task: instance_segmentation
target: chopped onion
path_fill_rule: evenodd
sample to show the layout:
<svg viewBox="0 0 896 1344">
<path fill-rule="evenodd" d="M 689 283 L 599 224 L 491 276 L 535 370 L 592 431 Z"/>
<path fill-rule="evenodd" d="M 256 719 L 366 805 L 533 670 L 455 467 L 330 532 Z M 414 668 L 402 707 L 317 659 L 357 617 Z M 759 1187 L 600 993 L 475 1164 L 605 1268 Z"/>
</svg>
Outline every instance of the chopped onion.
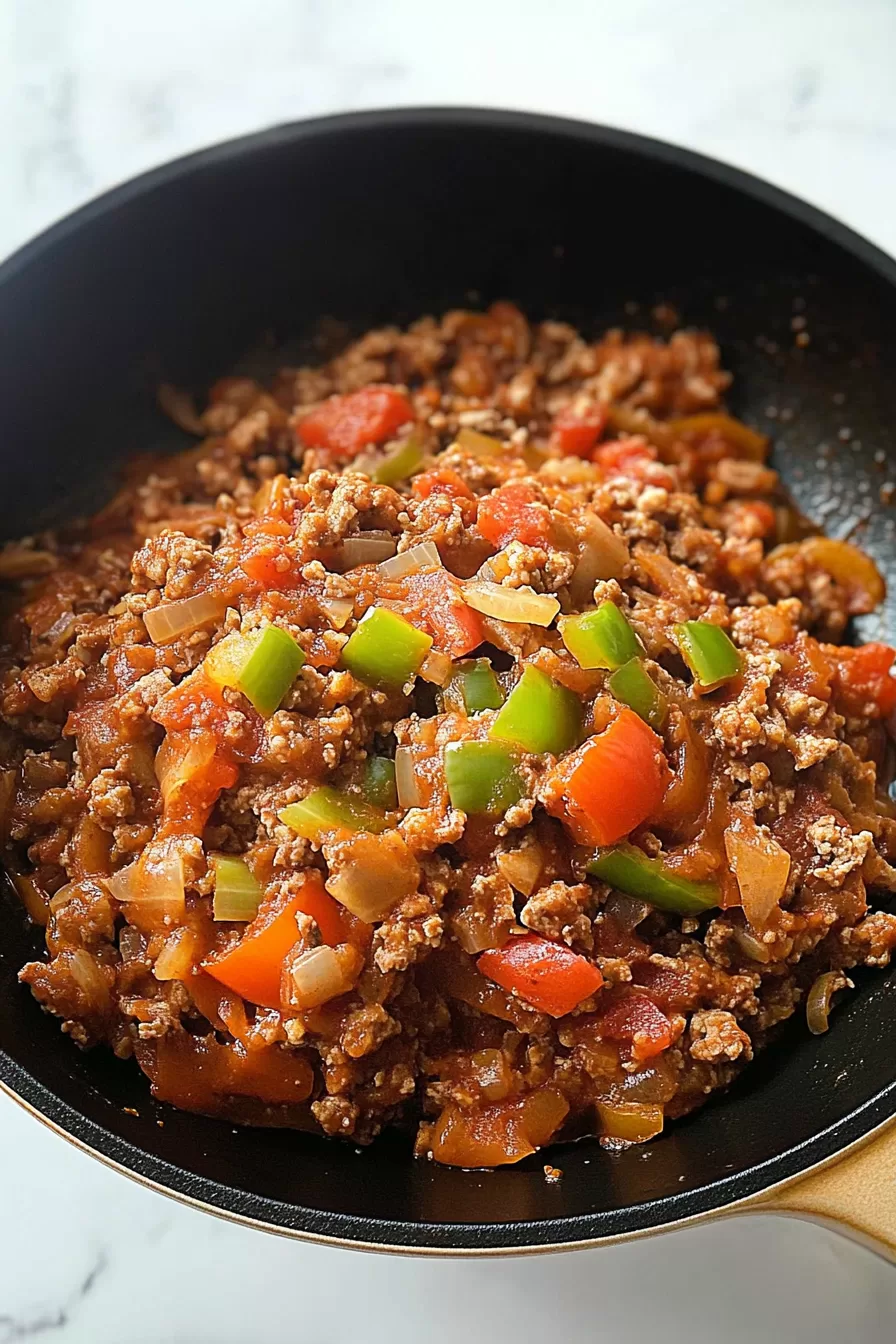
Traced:
<svg viewBox="0 0 896 1344">
<path fill-rule="evenodd" d="M 290 997 L 295 1007 L 301 1010 L 307 1010 L 321 1005 L 351 988 L 351 982 L 346 973 L 337 951 L 332 946 L 320 946 L 303 954 L 294 961 L 291 968 L 292 990 Z"/>
<path fill-rule="evenodd" d="M 108 986 L 95 958 L 82 948 L 75 948 L 68 953 L 68 964 L 72 977 L 89 1000 L 89 1012 L 102 1013 L 108 1009 L 110 999 Z"/>
<path fill-rule="evenodd" d="M 829 971 L 817 976 L 808 993 L 806 1003 L 806 1018 L 808 1027 L 811 1033 L 817 1035 L 823 1034 L 829 1029 L 829 1017 L 833 994 L 839 990 L 849 986 L 849 982 L 841 971 Z"/>
<path fill-rule="evenodd" d="M 380 922 L 402 901 L 417 891 L 420 879 L 420 869 L 403 838 L 396 829 L 377 835 L 362 831 L 325 849 L 330 874 L 325 884 L 328 891 L 354 915 L 368 923 Z"/>
<path fill-rule="evenodd" d="M 576 604 L 582 606 L 592 601 L 594 586 L 598 580 L 621 578 L 630 557 L 627 545 L 595 512 L 586 513 L 578 561 L 570 581 L 570 594 Z"/>
<path fill-rule="evenodd" d="M 444 687 L 451 678 L 454 668 L 454 664 L 448 655 L 431 650 L 425 658 L 418 671 L 418 675 L 423 679 L 433 684 Z"/>
<path fill-rule="evenodd" d="M 442 562 L 437 546 L 431 541 L 424 541 L 399 554 L 393 556 L 377 565 L 377 572 L 387 579 L 395 579 L 435 568 L 442 568 Z"/>
<path fill-rule="evenodd" d="M 755 936 L 748 928 L 739 927 L 734 929 L 734 936 L 741 949 L 747 957 L 762 964 L 768 964 L 771 960 L 771 950 L 763 941 Z"/>
<path fill-rule="evenodd" d="M 20 543 L 10 543 L 0 549 L 0 579 L 14 581 L 50 573 L 57 565 L 57 557 L 51 552 L 31 548 Z"/>
<path fill-rule="evenodd" d="M 194 930 L 181 927 L 168 936 L 156 960 L 152 973 L 158 981 L 186 980 L 196 959 L 197 939 Z"/>
<path fill-rule="evenodd" d="M 511 623 L 530 624 L 545 627 L 549 626 L 560 610 L 560 603 L 554 596 L 537 593 L 530 587 L 511 588 L 487 582 L 468 581 L 460 590 L 464 601 L 472 608 L 487 616 Z"/>
<path fill-rule="evenodd" d="M 663 1108 L 659 1106 L 633 1103 L 619 1103 L 608 1101 L 599 1101 L 596 1106 L 601 1128 L 601 1136 L 628 1143 L 639 1143 L 644 1142 L 660 1133 L 663 1127 Z"/>
<path fill-rule="evenodd" d="M 778 906 L 785 892 L 791 865 L 790 855 L 770 834 L 765 827 L 758 827 L 752 815 L 744 811 L 736 810 L 732 814 L 732 820 L 724 835 L 725 848 L 729 863 L 737 882 L 745 915 L 754 929 L 763 929 L 772 913 Z"/>
<path fill-rule="evenodd" d="M 513 850 L 498 854 L 496 862 L 500 873 L 516 890 L 528 897 L 536 891 L 540 882 L 546 859 L 544 850 L 538 841 Z"/>
<path fill-rule="evenodd" d="M 177 601 L 163 604 L 144 613 L 144 623 L 151 639 L 156 644 L 165 644 L 205 626 L 216 623 L 223 618 L 227 604 L 225 599 L 219 595 L 211 593 L 203 593 Z"/>
<path fill-rule="evenodd" d="M 114 898 L 124 903 L 132 902 L 137 905 L 152 904 L 164 909 L 164 913 L 175 914 L 183 910 L 185 900 L 183 860 L 181 855 L 170 843 L 157 848 L 155 852 L 148 848 L 139 860 L 109 877 L 101 879 Z"/>
<path fill-rule="evenodd" d="M 459 430 L 453 446 L 476 458 L 490 458 L 504 452 L 506 445 L 500 440 L 492 436 L 484 434 L 469 427 L 463 427 Z"/>
<path fill-rule="evenodd" d="M 347 598 L 322 598 L 318 603 L 327 616 L 333 628 L 337 630 L 343 629 L 354 612 L 354 600 Z"/>
<path fill-rule="evenodd" d="M 819 536 L 811 536 L 799 542 L 786 543 L 773 549 L 766 558 L 766 565 L 773 568 L 777 561 L 799 556 L 810 566 L 826 572 L 846 591 L 848 612 L 852 615 L 864 614 L 873 611 L 885 597 L 886 585 L 876 565 L 870 557 L 850 542 Z"/>
<path fill-rule="evenodd" d="M 203 437 L 206 431 L 198 414 L 191 394 L 168 383 L 163 383 L 158 386 L 157 395 L 158 403 L 163 412 L 181 429 L 196 436 Z"/>
<path fill-rule="evenodd" d="M 146 954 L 147 940 L 143 933 L 135 927 L 126 923 L 120 931 L 118 942 L 119 950 L 123 961 L 144 961 Z"/>
<path fill-rule="evenodd" d="M 50 911 L 50 905 L 45 894 L 38 887 L 32 878 L 24 873 L 9 872 L 9 874 L 27 914 L 33 923 L 41 927 L 46 927 L 49 921 Z"/>
<path fill-rule="evenodd" d="M 189 739 L 185 742 L 177 736 L 166 736 L 156 755 L 155 767 L 164 805 L 169 806 L 176 792 L 184 788 L 196 774 L 204 770 L 215 755 L 215 740 L 211 733 L 203 733 L 196 739 Z"/>
<path fill-rule="evenodd" d="M 0 845 L 5 844 L 8 840 L 18 783 L 18 769 L 13 769 L 0 770 Z"/>
<path fill-rule="evenodd" d="M 396 788 L 399 806 L 404 809 L 415 808 L 422 806 L 422 799 L 418 781 L 416 777 L 415 760 L 413 749 L 407 746 L 398 746 L 395 753 L 395 776 Z"/>
<path fill-rule="evenodd" d="M 377 564 L 390 557 L 395 555 L 397 547 L 396 539 L 384 533 L 374 535 L 370 533 L 347 538 L 342 543 L 339 557 L 341 568 L 346 571 L 365 564 Z"/>
</svg>

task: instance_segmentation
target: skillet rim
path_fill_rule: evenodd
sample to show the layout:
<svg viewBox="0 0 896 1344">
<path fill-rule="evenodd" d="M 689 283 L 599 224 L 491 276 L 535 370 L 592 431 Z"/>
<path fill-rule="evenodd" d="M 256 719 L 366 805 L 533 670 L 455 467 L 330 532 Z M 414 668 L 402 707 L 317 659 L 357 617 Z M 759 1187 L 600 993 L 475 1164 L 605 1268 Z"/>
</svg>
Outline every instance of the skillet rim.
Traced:
<svg viewBox="0 0 896 1344">
<path fill-rule="evenodd" d="M 692 1190 L 601 1213 L 505 1223 L 435 1223 L 326 1213 L 250 1194 L 194 1174 L 147 1153 L 75 1110 L 0 1049 L 0 1089 L 76 1147 L 152 1189 L 233 1221 L 296 1238 L 363 1249 L 475 1255 L 570 1249 L 630 1239 L 714 1216 L 787 1184 L 856 1147 L 896 1116 L 896 1079 L 832 1125 L 773 1158 Z M 0 302 L 4 285 L 36 265 L 55 248 L 120 207 L 209 167 L 235 162 L 271 147 L 333 137 L 347 131 L 386 132 L 392 128 L 453 126 L 462 130 L 499 129 L 572 139 L 621 151 L 648 163 L 659 162 L 689 171 L 753 198 L 803 224 L 896 287 L 896 261 L 875 244 L 819 208 L 746 171 L 710 157 L 639 133 L 548 114 L 484 107 L 426 106 L 342 113 L 284 123 L 191 152 L 141 174 L 97 196 L 0 261 Z"/>
</svg>

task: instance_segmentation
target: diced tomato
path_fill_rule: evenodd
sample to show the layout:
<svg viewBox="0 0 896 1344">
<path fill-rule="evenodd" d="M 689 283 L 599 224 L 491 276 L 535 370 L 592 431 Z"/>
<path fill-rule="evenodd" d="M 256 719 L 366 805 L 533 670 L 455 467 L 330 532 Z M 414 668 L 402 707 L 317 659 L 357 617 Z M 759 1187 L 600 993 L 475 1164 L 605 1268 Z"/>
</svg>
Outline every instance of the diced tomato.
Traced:
<svg viewBox="0 0 896 1344">
<path fill-rule="evenodd" d="M 544 545 L 549 542 L 551 530 L 550 510 L 539 498 L 535 488 L 528 484 L 512 482 L 497 489 L 480 501 L 477 518 L 480 534 L 497 547 L 502 547 L 513 539 L 530 546 Z"/>
<path fill-rule="evenodd" d="M 477 963 L 479 970 L 504 989 L 516 991 L 519 996 L 534 1007 L 554 1017 L 564 1016 L 603 985 L 603 979 L 598 967 L 562 944 L 553 943 L 534 934 L 513 937 L 501 948 L 482 952 Z"/>
<path fill-rule="evenodd" d="M 660 739 L 638 715 L 626 708 L 622 710 L 603 732 L 593 737 L 560 761 L 555 769 L 546 801 L 547 810 L 561 819 L 579 843 L 603 846 L 615 843 L 657 813 L 671 776 Z"/>
<path fill-rule="evenodd" d="M 846 705 L 854 713 L 861 713 L 867 704 L 872 704 L 883 718 L 888 715 L 896 708 L 896 677 L 890 674 L 896 655 L 896 650 L 883 643 L 874 642 L 855 648 L 837 647 L 836 682 L 837 688 Z"/>
<path fill-rule="evenodd" d="M 265 591 L 288 591 L 296 587 L 301 581 L 300 571 L 294 557 L 275 541 L 262 541 L 240 560 L 240 567 L 247 577 L 259 585 Z"/>
<path fill-rule="evenodd" d="M 551 445 L 559 449 L 564 455 L 571 456 L 590 457 L 606 426 L 607 414 L 605 407 L 592 405 L 579 414 L 570 405 L 560 411 L 554 419 L 551 434 Z"/>
<path fill-rule="evenodd" d="M 166 739 L 166 746 L 171 754 L 169 758 L 173 774 L 177 775 L 179 759 L 185 772 L 182 780 L 168 790 L 164 803 L 162 823 L 159 832 L 160 837 L 189 834 L 201 836 L 220 793 L 236 784 L 238 769 L 228 753 L 220 748 L 214 735 L 203 729 L 196 729 L 191 732 L 169 735 Z M 190 770 L 190 760 L 193 753 L 200 758 L 197 767 Z"/>
<path fill-rule="evenodd" d="M 152 719 L 170 733 L 187 732 L 192 729 L 206 729 L 221 738 L 226 727 L 230 710 L 223 698 L 223 689 L 209 678 L 201 668 L 187 677 L 159 700 L 152 713 Z"/>
<path fill-rule="evenodd" d="M 646 994 L 628 993 L 597 1020 L 597 1033 L 604 1038 L 630 1043 L 632 1047 L 632 1058 L 639 1062 L 655 1056 L 671 1045 L 674 1033 L 671 1022 Z"/>
<path fill-rule="evenodd" d="M 765 500 L 740 500 L 731 502 L 725 510 L 726 528 L 737 535 L 749 539 L 757 538 L 764 539 L 774 534 L 777 523 L 775 511 Z"/>
<path fill-rule="evenodd" d="M 284 959 L 299 939 L 295 915 L 303 908 L 301 892 L 277 904 L 262 906 L 255 918 L 246 928 L 240 941 L 231 950 L 204 962 L 203 970 L 249 1002 L 264 1007 L 277 1008 L 281 1007 L 280 982 Z"/>
<path fill-rule="evenodd" d="M 700 991 L 700 971 L 682 972 L 666 966 L 659 966 L 645 960 L 637 963 L 633 968 L 634 985 L 647 990 L 653 1002 L 666 1011 L 682 1011 L 695 1007 Z"/>
<path fill-rule="evenodd" d="M 426 499 L 435 494 L 445 495 L 453 499 L 464 499 L 471 500 L 475 498 L 474 494 L 457 472 L 450 467 L 432 469 L 414 477 L 411 485 L 412 493 L 421 499 Z"/>
<path fill-rule="evenodd" d="M 309 447 L 327 448 L 337 458 L 347 460 L 357 455 L 364 447 L 384 442 L 403 425 L 414 418 L 413 408 L 407 397 L 392 387 L 385 385 L 372 385 L 341 396 L 331 397 L 299 422 L 297 431 L 302 443 Z"/>
<path fill-rule="evenodd" d="M 648 481 L 669 489 L 674 488 L 676 482 L 672 473 L 658 463 L 658 453 L 654 446 L 636 438 L 613 441 L 597 446 L 592 458 L 607 477 L 621 476 L 640 482 Z"/>
<path fill-rule="evenodd" d="M 404 613 L 412 623 L 421 625 L 433 638 L 435 648 L 453 658 L 465 657 L 486 639 L 481 615 L 463 601 L 457 581 L 443 568 L 413 578 L 410 583 L 410 596 L 411 608 Z"/>
</svg>

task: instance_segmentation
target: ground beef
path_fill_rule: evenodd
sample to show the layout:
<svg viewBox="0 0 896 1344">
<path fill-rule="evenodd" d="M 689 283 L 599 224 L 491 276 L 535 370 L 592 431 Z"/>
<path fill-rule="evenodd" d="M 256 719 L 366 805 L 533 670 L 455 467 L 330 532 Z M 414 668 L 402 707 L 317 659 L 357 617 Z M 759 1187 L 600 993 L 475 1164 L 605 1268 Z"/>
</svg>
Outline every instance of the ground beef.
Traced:
<svg viewBox="0 0 896 1344">
<path fill-rule="evenodd" d="M 776 1025 L 800 1010 L 817 975 L 886 964 L 896 946 L 896 915 L 883 908 L 895 886 L 896 822 L 883 792 L 896 690 L 888 647 L 838 645 L 849 616 L 875 607 L 884 590 L 871 565 L 845 542 L 777 540 L 777 527 L 793 515 L 758 434 L 728 417 L 720 402 L 730 382 L 708 333 L 679 330 L 666 339 L 614 330 L 594 341 L 560 322 L 531 323 L 508 302 L 366 333 L 321 367 L 283 368 L 268 388 L 243 375 L 219 380 L 200 413 L 169 387 L 161 398 L 185 429 L 209 436 L 179 457 L 150 460 L 91 524 L 10 544 L 0 556 L 0 580 L 10 588 L 0 639 L 0 826 L 6 861 L 29 915 L 46 928 L 47 957 L 25 966 L 20 977 L 78 1044 L 135 1056 L 160 1100 L 242 1122 L 291 1124 L 366 1143 L 388 1125 L 417 1126 L 416 1152 L 450 1164 L 492 1165 L 585 1130 L 617 1144 L 688 1112 L 737 1076 Z M 672 885 L 643 900 L 600 857 L 622 840 L 632 862 L 651 859 Z M 701 670 L 680 623 L 718 626 L 734 661 L 719 679 Z M 612 606 L 626 636 L 621 646 L 576 645 L 577 615 Z M 385 612 L 394 625 L 370 653 L 361 646 Z M 448 761 L 492 761 L 488 787 L 478 764 L 451 778 Z M 411 656 L 398 617 L 418 632 Z"/>
</svg>

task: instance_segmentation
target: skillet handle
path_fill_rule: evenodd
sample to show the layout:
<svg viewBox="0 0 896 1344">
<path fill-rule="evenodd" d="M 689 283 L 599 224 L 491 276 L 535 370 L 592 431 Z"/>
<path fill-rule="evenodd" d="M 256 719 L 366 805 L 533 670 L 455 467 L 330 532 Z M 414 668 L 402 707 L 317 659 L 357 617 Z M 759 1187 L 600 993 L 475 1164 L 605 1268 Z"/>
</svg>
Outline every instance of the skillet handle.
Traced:
<svg viewBox="0 0 896 1344">
<path fill-rule="evenodd" d="M 850 1150 L 845 1156 L 780 1189 L 774 1191 L 750 1205 L 750 1211 L 786 1214 L 823 1223 L 863 1244 L 879 1254 L 896 1261 L 896 1121 L 890 1121 L 859 1146 Z"/>
</svg>

